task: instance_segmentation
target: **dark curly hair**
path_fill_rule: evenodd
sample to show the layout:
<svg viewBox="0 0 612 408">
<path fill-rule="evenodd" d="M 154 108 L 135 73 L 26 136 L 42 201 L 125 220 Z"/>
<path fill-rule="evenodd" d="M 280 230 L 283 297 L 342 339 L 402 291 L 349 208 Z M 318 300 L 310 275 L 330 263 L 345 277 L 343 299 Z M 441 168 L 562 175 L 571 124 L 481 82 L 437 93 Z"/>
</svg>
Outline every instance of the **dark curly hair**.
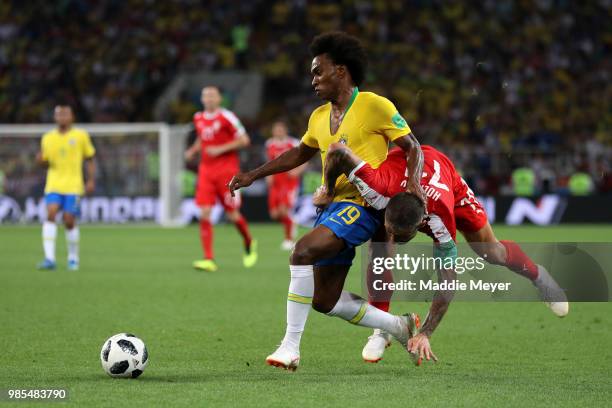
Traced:
<svg viewBox="0 0 612 408">
<path fill-rule="evenodd" d="M 364 79 L 367 65 L 367 56 L 364 47 L 357 38 L 343 32 L 337 31 L 320 34 L 314 38 L 310 45 L 310 51 L 313 58 L 320 55 L 325 54 L 331 59 L 334 64 L 345 65 L 350 73 L 353 82 L 356 86 L 360 86 Z"/>
</svg>

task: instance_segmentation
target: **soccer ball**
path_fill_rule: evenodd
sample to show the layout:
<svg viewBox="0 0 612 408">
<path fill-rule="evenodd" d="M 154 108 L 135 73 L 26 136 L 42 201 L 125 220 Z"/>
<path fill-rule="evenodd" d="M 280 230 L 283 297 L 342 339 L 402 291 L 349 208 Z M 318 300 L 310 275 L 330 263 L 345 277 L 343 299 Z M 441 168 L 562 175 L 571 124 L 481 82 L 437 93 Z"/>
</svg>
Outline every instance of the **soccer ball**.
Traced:
<svg viewBox="0 0 612 408">
<path fill-rule="evenodd" d="M 113 377 L 127 377 L 136 378 L 142 374 L 148 363 L 148 351 L 143 341 L 139 338 L 132 334 L 126 333 L 120 333 L 109 338 L 102 346 L 100 357 L 103 368 L 107 374 Z"/>
</svg>

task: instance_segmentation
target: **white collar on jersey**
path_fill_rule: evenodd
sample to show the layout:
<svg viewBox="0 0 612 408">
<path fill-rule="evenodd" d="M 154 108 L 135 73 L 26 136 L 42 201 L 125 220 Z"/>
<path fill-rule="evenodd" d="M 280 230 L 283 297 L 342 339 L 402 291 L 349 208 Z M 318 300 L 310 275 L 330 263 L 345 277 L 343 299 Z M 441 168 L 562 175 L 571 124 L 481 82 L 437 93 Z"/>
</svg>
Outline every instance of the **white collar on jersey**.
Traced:
<svg viewBox="0 0 612 408">
<path fill-rule="evenodd" d="M 205 109 L 202 113 L 204 118 L 208 120 L 214 119 L 221 111 L 222 110 L 218 109 L 213 112 L 207 112 Z"/>
</svg>

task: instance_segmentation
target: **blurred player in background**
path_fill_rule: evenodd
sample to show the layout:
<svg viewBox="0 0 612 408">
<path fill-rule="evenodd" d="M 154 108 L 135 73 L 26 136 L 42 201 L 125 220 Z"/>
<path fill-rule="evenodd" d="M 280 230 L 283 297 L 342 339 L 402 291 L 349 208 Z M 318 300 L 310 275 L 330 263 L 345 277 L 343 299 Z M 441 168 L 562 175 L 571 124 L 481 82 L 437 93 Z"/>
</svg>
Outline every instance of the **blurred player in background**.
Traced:
<svg viewBox="0 0 612 408">
<path fill-rule="evenodd" d="M 57 105 L 54 111 L 54 119 L 58 127 L 42 135 L 41 150 L 37 156 L 37 161 L 43 166 L 48 168 L 45 189 L 45 199 L 47 211 L 47 218 L 43 225 L 42 235 L 45 260 L 38 265 L 38 269 L 52 270 L 56 268 L 55 245 L 57 233 L 56 217 L 59 211 L 63 212 L 63 219 L 66 230 L 66 238 L 68 250 L 68 270 L 79 270 L 79 230 L 75 220 L 79 214 L 79 205 L 80 197 L 84 192 L 91 193 L 95 190 L 95 164 L 93 160 L 95 151 L 88 133 L 84 130 L 72 127 L 74 120 L 72 108 L 66 105 Z M 86 160 L 87 182 L 84 187 L 83 174 L 83 160 Z"/>
<path fill-rule="evenodd" d="M 296 231 L 296 226 L 292 218 L 292 212 L 298 193 L 300 181 L 300 177 L 305 168 L 306 164 L 302 165 L 285 173 L 280 173 L 269 176 L 266 179 L 268 183 L 268 204 L 270 217 L 281 222 L 284 227 L 284 239 L 281 244 L 281 249 L 290 251 L 293 248 Z M 287 126 L 285 122 L 279 120 L 274 123 L 272 127 L 272 137 L 265 143 L 267 161 L 275 159 L 283 153 L 299 145 L 299 140 L 293 137 L 289 136 Z"/>
<path fill-rule="evenodd" d="M 212 208 L 218 199 L 221 203 L 229 220 L 233 222 L 243 239 L 245 252 L 243 259 L 243 265 L 248 268 L 254 266 L 257 260 L 256 241 L 252 239 L 248 226 L 247 221 L 239 211 L 241 203 L 240 194 L 233 197 L 228 190 L 227 186 L 233 175 L 240 171 L 240 163 L 237 151 L 246 147 L 250 144 L 250 139 L 240 121 L 233 112 L 221 107 L 222 98 L 219 88 L 215 86 L 207 86 L 202 89 L 201 100 L 205 110 L 194 115 L 194 122 L 197 138 L 191 147 L 185 153 L 186 160 L 190 162 L 199 152 L 201 157 L 198 172 L 198 178 L 196 196 L 196 204 L 201 207 L 200 224 L 200 235 L 204 258 L 193 262 L 194 268 L 206 271 L 217 271 L 217 266 L 214 261 L 213 244 L 213 232 L 210 217 Z"/>
<path fill-rule="evenodd" d="M 411 240 L 418 230 L 431 237 L 435 244 L 435 255 L 444 258 L 457 256 L 456 231 L 460 231 L 475 252 L 491 264 L 502 265 L 514 272 L 528 278 L 538 290 L 541 298 L 556 316 L 563 317 L 569 312 L 569 305 L 563 291 L 544 267 L 534 263 L 516 242 L 508 240 L 499 241 L 495 235 L 482 206 L 448 157 L 431 146 L 423 145 L 424 164 L 421 184 L 427 195 L 427 213 L 425 217 L 421 201 L 415 195 L 406 193 L 407 173 L 406 156 L 400 148 L 393 148 L 389 153 L 386 160 L 376 169 L 363 161 L 346 146 L 341 144 L 332 144 L 326 160 L 325 188 L 318 191 L 314 198 L 315 205 L 324 206 L 332 202 L 335 181 L 342 174 L 347 175 L 350 182 L 357 187 L 360 193 L 371 206 L 377 209 L 386 209 L 385 228 L 395 242 L 406 242 Z M 408 342 L 409 350 L 418 353 L 421 359 L 436 358 L 431 350 L 429 339 L 447 310 L 451 297 L 436 294 L 432 302 L 429 313 L 419 333 Z M 391 343 L 391 335 L 376 329 L 361 353 L 366 362 L 378 362 L 382 357 L 386 347 Z M 387 291 L 370 300 L 370 304 L 388 312 L 392 291 Z M 457 279 L 453 271 L 440 271 L 449 280 Z M 393 282 L 392 274 L 388 271 L 382 277 L 384 282 Z M 374 276 L 370 268 L 368 279 L 369 289 Z"/>
</svg>

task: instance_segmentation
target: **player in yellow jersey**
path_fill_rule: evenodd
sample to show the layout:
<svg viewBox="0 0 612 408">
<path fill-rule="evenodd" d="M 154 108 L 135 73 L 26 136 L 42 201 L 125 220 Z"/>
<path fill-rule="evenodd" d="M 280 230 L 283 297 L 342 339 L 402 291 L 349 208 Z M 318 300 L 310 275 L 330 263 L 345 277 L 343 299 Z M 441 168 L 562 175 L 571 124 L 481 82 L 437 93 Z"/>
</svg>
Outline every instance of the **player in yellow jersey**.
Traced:
<svg viewBox="0 0 612 408">
<path fill-rule="evenodd" d="M 66 105 L 57 105 L 54 111 L 54 119 L 58 127 L 42 135 L 41 150 L 37 156 L 37 161 L 43 166 L 48 168 L 45 189 L 45 199 L 47 210 L 47 217 L 43 224 L 42 236 L 45 259 L 38 265 L 39 269 L 53 270 L 56 266 L 55 255 L 55 244 L 57 233 L 57 226 L 55 222 L 58 212 L 63 212 L 63 219 L 66 230 L 66 238 L 68 250 L 68 270 L 79 270 L 79 230 L 76 224 L 76 218 L 79 214 L 79 201 L 84 192 L 91 193 L 95 190 L 95 165 L 93 159 L 95 151 L 88 133 L 84 130 L 72 127 L 74 117 L 71 107 Z M 87 185 L 83 180 L 83 160 L 87 161 Z"/>
<path fill-rule="evenodd" d="M 306 132 L 299 145 L 253 171 L 237 174 L 229 184 L 230 191 L 250 185 L 254 180 L 273 174 L 290 170 L 306 162 L 320 151 L 323 164 L 330 144 L 336 142 L 344 143 L 376 169 L 386 158 L 389 143 L 393 142 L 406 152 L 409 172 L 408 189 L 423 196 L 419 181 L 423 159 L 419 145 L 405 121 L 391 102 L 385 98 L 369 92 L 360 92 L 357 87 L 364 81 L 366 64 L 365 50 L 356 38 L 340 32 L 331 32 L 316 37 L 309 48 L 313 57 L 311 68 L 313 88 L 318 96 L 328 102 L 311 113 Z M 371 306 L 358 296 L 343 290 L 344 282 L 355 254 L 355 248 L 372 238 L 381 225 L 380 213 L 366 206 L 357 189 L 343 176 L 336 182 L 334 202 L 319 214 L 314 228 L 297 242 L 290 259 L 291 278 L 287 306 L 287 325 L 285 337 L 277 350 L 265 360 L 268 364 L 292 370 L 296 370 L 300 359 L 299 344 L 311 305 L 319 312 L 338 317 L 357 325 L 379 329 L 388 328 L 394 337 L 405 346 L 410 336 L 415 333 L 416 315 L 395 316 Z"/>
</svg>

